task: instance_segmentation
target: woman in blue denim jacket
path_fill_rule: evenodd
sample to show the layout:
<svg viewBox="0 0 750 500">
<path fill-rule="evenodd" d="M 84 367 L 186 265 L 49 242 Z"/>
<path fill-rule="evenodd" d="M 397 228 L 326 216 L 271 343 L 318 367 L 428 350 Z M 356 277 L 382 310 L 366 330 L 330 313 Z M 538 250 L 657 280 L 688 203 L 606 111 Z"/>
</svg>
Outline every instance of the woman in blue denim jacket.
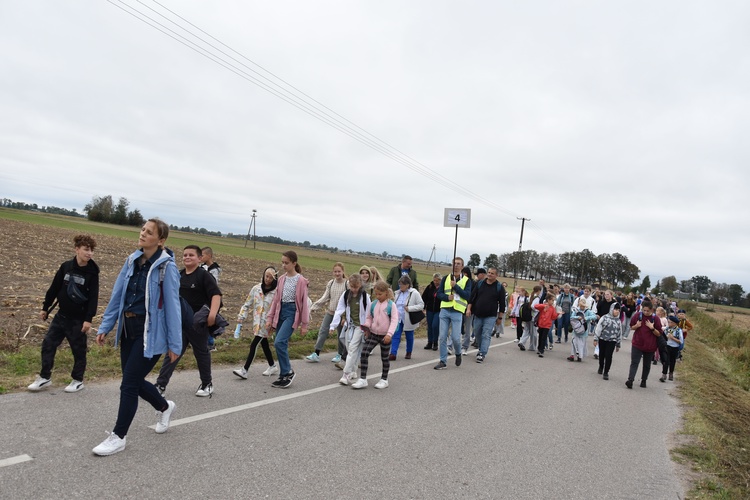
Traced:
<svg viewBox="0 0 750 500">
<path fill-rule="evenodd" d="M 159 417 L 155 429 L 157 433 L 165 433 L 176 404 L 164 399 L 153 384 L 144 380 L 165 352 L 173 362 L 177 358 L 182 348 L 181 314 L 179 295 L 179 275 L 172 252 L 164 247 L 169 231 L 167 224 L 158 219 L 149 219 L 142 227 L 139 238 L 140 249 L 129 256 L 117 278 L 97 336 L 97 343 L 103 346 L 106 336 L 117 323 L 115 346 L 120 345 L 122 372 L 120 403 L 116 424 L 110 436 L 92 450 L 95 455 L 107 456 L 124 450 L 128 431 L 137 410 L 139 396 L 153 406 Z"/>
</svg>

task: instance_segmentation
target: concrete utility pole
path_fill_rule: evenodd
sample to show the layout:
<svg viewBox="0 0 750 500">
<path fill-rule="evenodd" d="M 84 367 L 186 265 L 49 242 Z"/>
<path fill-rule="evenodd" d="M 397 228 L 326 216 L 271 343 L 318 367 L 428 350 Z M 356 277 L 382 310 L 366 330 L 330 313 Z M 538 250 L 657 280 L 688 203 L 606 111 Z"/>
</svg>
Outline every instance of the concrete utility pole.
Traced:
<svg viewBox="0 0 750 500">
<path fill-rule="evenodd" d="M 520 258 L 520 253 L 522 250 L 522 246 L 523 236 L 525 221 L 532 219 L 522 218 L 516 218 L 522 221 L 518 251 Z M 517 284 L 518 278 L 518 261 L 516 258 L 516 264 L 515 268 L 514 277 L 513 291 L 511 293 L 515 292 Z"/>
<path fill-rule="evenodd" d="M 256 247 L 256 226 L 255 222 L 257 213 L 257 210 L 253 209 L 251 217 L 251 221 L 246 238 L 244 247 L 247 248 L 247 240 L 249 240 L 251 229 L 253 233 L 253 249 L 257 248 Z"/>
</svg>

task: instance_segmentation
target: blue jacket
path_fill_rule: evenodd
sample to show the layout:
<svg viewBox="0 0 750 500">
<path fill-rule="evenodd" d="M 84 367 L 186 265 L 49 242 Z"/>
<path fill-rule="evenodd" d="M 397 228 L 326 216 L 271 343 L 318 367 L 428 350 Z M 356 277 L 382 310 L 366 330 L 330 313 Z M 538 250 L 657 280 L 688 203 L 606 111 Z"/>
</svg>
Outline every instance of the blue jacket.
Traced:
<svg viewBox="0 0 750 500">
<path fill-rule="evenodd" d="M 180 277 L 171 249 L 162 249 L 160 255 L 150 268 L 147 276 L 146 301 L 146 315 L 143 340 L 144 344 L 144 357 L 148 358 L 165 353 L 169 350 L 179 354 L 182 350 L 182 334 L 180 301 L 179 296 Z M 140 248 L 128 257 L 114 284 L 110 300 L 104 313 L 99 333 L 108 334 L 118 322 L 115 345 L 119 343 L 123 327 L 123 312 L 126 293 L 129 281 L 134 271 L 134 263 L 143 253 Z M 165 267 L 163 281 L 163 299 L 160 287 L 160 267 L 163 263 Z"/>
</svg>

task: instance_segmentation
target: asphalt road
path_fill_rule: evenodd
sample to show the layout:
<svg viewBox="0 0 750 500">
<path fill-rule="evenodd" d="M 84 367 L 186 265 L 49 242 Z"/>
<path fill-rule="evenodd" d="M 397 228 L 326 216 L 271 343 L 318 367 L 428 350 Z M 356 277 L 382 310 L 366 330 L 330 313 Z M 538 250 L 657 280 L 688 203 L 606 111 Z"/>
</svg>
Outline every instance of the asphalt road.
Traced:
<svg viewBox="0 0 750 500">
<path fill-rule="evenodd" d="M 260 364 L 251 366 L 249 381 L 239 380 L 224 366 L 213 373 L 216 391 L 211 399 L 193 396 L 199 382 L 196 371 L 176 372 L 166 394 L 177 403 L 172 426 L 165 435 L 154 434 L 155 413 L 143 402 L 129 432 L 126 451 L 109 457 L 96 457 L 90 452 L 113 427 L 119 398 L 118 382 L 91 384 L 77 394 L 66 394 L 60 372 L 47 392 L 0 395 L 0 498 L 269 498 L 290 499 L 325 498 L 398 499 L 402 498 L 623 499 L 683 499 L 685 487 L 668 453 L 668 445 L 681 420 L 677 402 L 670 394 L 674 383 L 659 384 L 657 370 L 652 370 L 648 388 L 627 389 L 624 384 L 631 354 L 629 340 L 615 356 L 609 382 L 595 373 L 599 362 L 589 358 L 580 363 L 565 361 L 571 345 L 559 344 L 541 360 L 535 353 L 520 351 L 507 334 L 495 342 L 484 364 L 476 364 L 473 350 L 457 368 L 451 356 L 447 370 L 435 371 L 436 353 L 423 350 L 423 341 L 418 339 L 413 359 L 391 362 L 390 388 L 374 390 L 381 366 L 378 352 L 370 361 L 370 387 L 357 391 L 336 384 L 341 374 L 330 361 L 332 353 L 323 354 L 321 363 L 293 362 L 297 377 L 289 390 L 273 389 Z"/>
</svg>

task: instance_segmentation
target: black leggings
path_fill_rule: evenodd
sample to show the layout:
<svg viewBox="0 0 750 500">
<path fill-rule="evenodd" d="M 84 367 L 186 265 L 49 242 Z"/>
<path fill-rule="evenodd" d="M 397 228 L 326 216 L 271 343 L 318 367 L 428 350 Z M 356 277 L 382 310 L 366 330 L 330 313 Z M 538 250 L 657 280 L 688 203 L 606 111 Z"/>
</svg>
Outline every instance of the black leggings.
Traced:
<svg viewBox="0 0 750 500">
<path fill-rule="evenodd" d="M 521 321 L 520 317 L 516 317 L 517 337 L 518 341 L 522 338 L 523 334 L 523 321 Z"/>
<path fill-rule="evenodd" d="M 245 370 L 248 370 L 254 359 L 256 354 L 256 350 L 259 342 L 269 366 L 273 366 L 274 362 L 273 355 L 271 351 L 268 339 L 260 336 L 255 336 L 251 344 L 249 354 L 247 358 L 246 362 L 244 366 Z"/>
<path fill-rule="evenodd" d="M 612 363 L 613 353 L 615 350 L 617 343 L 616 341 L 599 340 L 599 370 L 604 374 L 608 374 Z"/>
<path fill-rule="evenodd" d="M 380 343 L 381 360 L 383 365 L 381 378 L 387 381 L 390 364 L 389 360 L 390 348 L 391 348 L 390 343 L 386 344 L 384 342 L 385 335 L 378 335 L 370 333 L 366 338 L 360 359 L 361 378 L 366 380 L 367 374 L 369 357 L 373 349 Z M 457 353 L 461 350 L 461 345 L 453 346 Z"/>
</svg>

